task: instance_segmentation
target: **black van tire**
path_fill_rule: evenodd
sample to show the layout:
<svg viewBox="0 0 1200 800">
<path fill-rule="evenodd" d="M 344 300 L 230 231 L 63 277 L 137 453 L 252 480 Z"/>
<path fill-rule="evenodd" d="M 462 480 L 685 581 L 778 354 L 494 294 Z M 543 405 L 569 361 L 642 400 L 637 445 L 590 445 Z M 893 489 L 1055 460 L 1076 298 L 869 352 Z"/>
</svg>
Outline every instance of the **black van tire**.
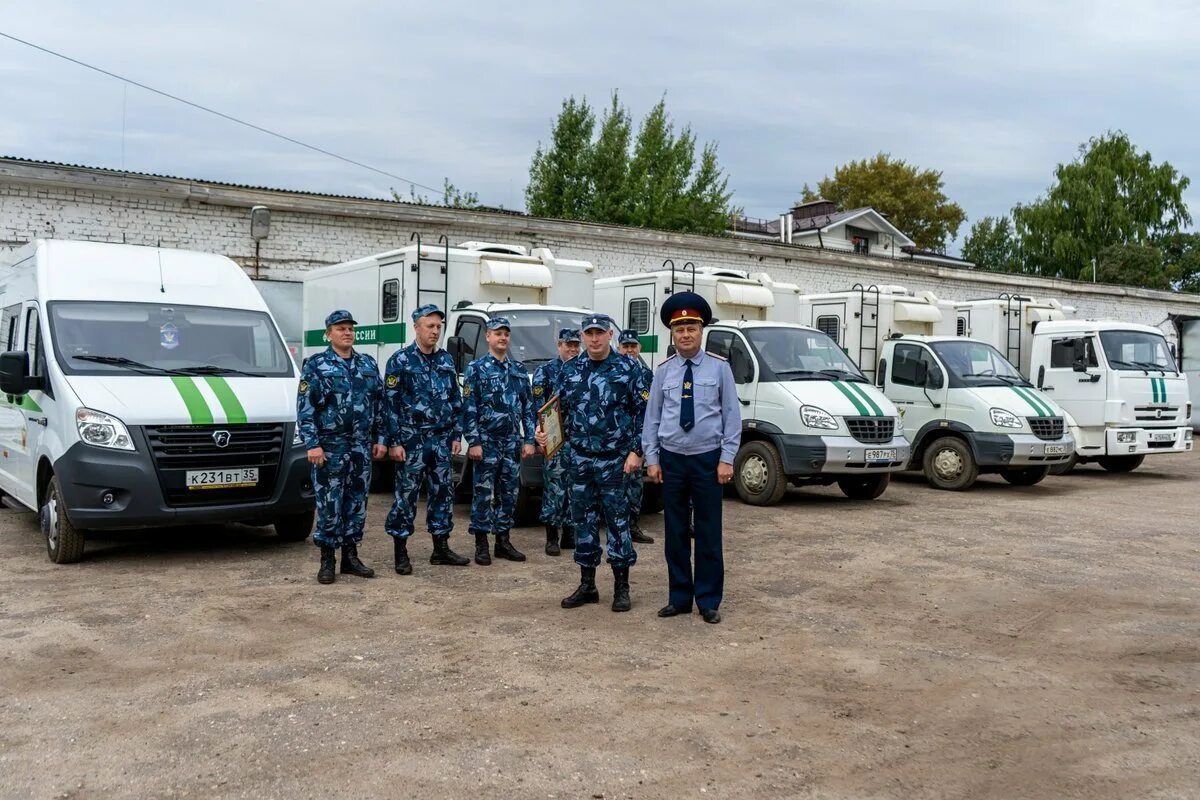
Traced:
<svg viewBox="0 0 1200 800">
<path fill-rule="evenodd" d="M 39 522 L 46 541 L 48 557 L 54 564 L 77 563 L 83 556 L 85 541 L 85 532 L 75 527 L 70 521 L 66 514 L 57 477 L 52 477 L 48 485 L 43 503 L 39 510 Z"/>
<path fill-rule="evenodd" d="M 771 443 L 764 441 L 751 441 L 740 448 L 735 458 L 733 480 L 737 493 L 744 502 L 751 505 L 767 506 L 777 504 L 786 493 L 788 483 L 778 451 Z"/>
<path fill-rule="evenodd" d="M 1145 459 L 1145 454 L 1137 454 L 1139 455 L 1116 456 L 1107 456 L 1098 458 L 1097 460 L 1101 467 L 1108 472 L 1119 473 L 1131 472 L 1141 465 Z"/>
<path fill-rule="evenodd" d="M 951 436 L 944 436 L 935 440 L 925 449 L 922 460 L 924 473 L 930 484 L 936 488 L 951 491 L 962 491 L 971 487 L 977 481 L 979 469 L 969 445 L 964 440 Z M 956 464 L 957 470 L 952 469 Z"/>
<path fill-rule="evenodd" d="M 280 516 L 273 523 L 276 535 L 283 541 L 302 541 L 308 538 L 313 529 L 315 521 L 315 508 L 306 511 Z"/>
<path fill-rule="evenodd" d="M 1015 467 L 1004 470 L 1000 475 L 1009 483 L 1016 486 L 1032 486 L 1041 482 L 1050 473 L 1051 468 L 1047 466 L 1034 466 L 1030 467 Z"/>
<path fill-rule="evenodd" d="M 847 498 L 857 500 L 872 500 L 878 498 L 887 488 L 890 482 L 890 473 L 882 474 L 841 478 L 837 482 L 839 488 Z"/>
<path fill-rule="evenodd" d="M 1068 474 L 1072 471 L 1079 465 L 1078 456 L 1073 452 L 1067 460 L 1054 464 L 1049 467 L 1050 474 L 1055 475 L 1064 475 Z"/>
</svg>

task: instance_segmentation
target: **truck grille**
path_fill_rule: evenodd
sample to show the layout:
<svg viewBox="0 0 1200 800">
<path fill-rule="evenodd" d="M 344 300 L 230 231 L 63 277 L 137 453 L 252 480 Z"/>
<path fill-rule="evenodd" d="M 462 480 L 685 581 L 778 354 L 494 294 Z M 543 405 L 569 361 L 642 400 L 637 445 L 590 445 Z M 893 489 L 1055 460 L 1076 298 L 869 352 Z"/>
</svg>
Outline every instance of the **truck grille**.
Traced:
<svg viewBox="0 0 1200 800">
<path fill-rule="evenodd" d="M 1137 406 L 1134 408 L 1135 416 L 1135 420 L 1146 422 L 1173 422 L 1180 411 L 1178 406 Z"/>
<path fill-rule="evenodd" d="M 1027 419 L 1034 435 L 1043 440 L 1057 440 L 1063 438 L 1064 428 L 1064 420 L 1060 417 L 1029 417 Z"/>
<path fill-rule="evenodd" d="M 274 490 L 288 427 L 285 423 L 259 424 L 146 426 L 144 430 L 167 503 L 172 506 L 198 506 L 260 501 L 270 497 Z M 259 479 L 255 486 L 197 491 L 189 491 L 186 485 L 186 472 L 190 470 L 223 469 L 237 467 L 258 467 Z M 223 448 L 217 445 L 218 438 L 228 443 Z"/>
<path fill-rule="evenodd" d="M 894 435 L 894 422 L 893 418 L 868 417 L 847 417 L 846 421 L 850 434 L 858 441 L 864 443 L 879 443 L 891 441 Z"/>
</svg>

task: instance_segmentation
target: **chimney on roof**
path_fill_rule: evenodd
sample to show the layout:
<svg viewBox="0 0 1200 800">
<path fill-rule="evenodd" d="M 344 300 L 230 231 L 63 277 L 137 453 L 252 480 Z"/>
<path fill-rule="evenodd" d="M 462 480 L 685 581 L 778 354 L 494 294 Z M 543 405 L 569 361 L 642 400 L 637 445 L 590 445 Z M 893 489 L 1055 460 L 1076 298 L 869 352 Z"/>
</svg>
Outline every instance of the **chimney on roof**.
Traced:
<svg viewBox="0 0 1200 800">
<path fill-rule="evenodd" d="M 837 212 L 837 207 L 834 202 L 821 198 L 798 204 L 793 207 L 791 212 L 794 219 L 798 220 L 820 216 L 830 215 Z"/>
</svg>

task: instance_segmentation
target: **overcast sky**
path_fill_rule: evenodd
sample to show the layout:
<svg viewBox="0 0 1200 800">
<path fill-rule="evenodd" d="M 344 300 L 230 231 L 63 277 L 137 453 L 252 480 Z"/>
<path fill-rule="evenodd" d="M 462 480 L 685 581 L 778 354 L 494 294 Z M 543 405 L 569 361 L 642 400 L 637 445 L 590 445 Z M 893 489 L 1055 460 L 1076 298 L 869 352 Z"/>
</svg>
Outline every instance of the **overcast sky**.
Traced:
<svg viewBox="0 0 1200 800">
<path fill-rule="evenodd" d="M 1056 163 L 1073 158 L 1078 144 L 1109 129 L 1124 129 L 1139 147 L 1199 180 L 1200 6 L 1194 2 L 1006 2 L 811 3 L 483 2 L 388 4 L 373 2 L 85 2 L 0 0 L 0 30 L 419 183 L 440 188 L 443 176 L 490 204 L 521 209 L 531 153 L 549 129 L 563 97 L 574 94 L 602 107 L 615 89 L 638 119 L 665 93 L 671 114 L 704 141 L 716 140 L 737 203 L 751 216 L 773 217 L 838 164 L 882 151 L 944 173 L 946 194 L 965 208 L 970 221 L 1005 212 L 1046 190 Z M 390 186 L 407 195 L 407 184 L 313 153 L 0 38 L 0 154 L 181 176 L 343 194 L 387 196 Z M 1200 215 L 1200 186 L 1187 192 L 1194 214 Z"/>
</svg>

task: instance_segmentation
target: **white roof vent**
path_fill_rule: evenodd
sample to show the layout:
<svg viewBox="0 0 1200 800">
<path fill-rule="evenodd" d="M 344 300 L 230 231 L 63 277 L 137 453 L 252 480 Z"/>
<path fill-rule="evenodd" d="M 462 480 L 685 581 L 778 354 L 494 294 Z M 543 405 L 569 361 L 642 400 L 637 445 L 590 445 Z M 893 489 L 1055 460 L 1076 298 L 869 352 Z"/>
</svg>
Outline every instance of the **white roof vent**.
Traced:
<svg viewBox="0 0 1200 800">
<path fill-rule="evenodd" d="M 509 245 L 497 243 L 476 241 L 469 241 L 458 244 L 459 249 L 505 254 L 519 256 L 525 256 L 529 254 L 525 247 L 516 245 Z"/>
</svg>

